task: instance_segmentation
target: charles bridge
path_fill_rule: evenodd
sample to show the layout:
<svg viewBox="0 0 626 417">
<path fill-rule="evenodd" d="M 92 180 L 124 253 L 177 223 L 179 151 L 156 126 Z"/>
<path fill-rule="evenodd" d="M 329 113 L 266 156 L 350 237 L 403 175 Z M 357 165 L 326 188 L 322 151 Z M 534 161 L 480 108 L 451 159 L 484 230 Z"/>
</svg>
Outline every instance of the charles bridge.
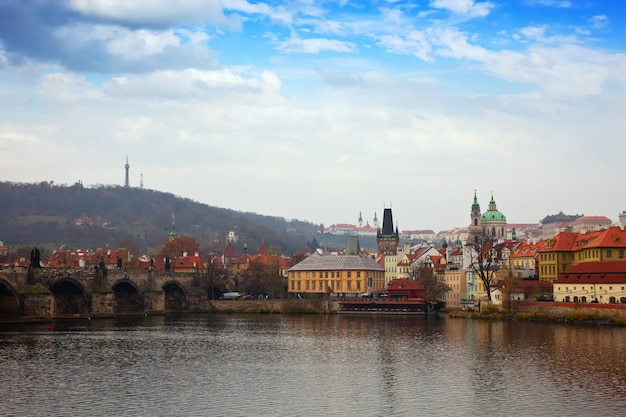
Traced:
<svg viewBox="0 0 626 417">
<path fill-rule="evenodd" d="M 169 312 L 207 311 L 212 309 L 210 289 L 204 284 L 202 274 L 194 273 L 172 273 L 148 271 L 131 271 L 116 269 L 62 269 L 17 268 L 0 270 L 0 314 L 5 317 L 19 316 L 27 318 L 105 317 L 123 314 L 161 314 Z"/>
<path fill-rule="evenodd" d="M 110 269 L 69 269 L 11 268 L 0 270 L 0 319 L 43 320 L 62 318 L 103 318 L 121 315 L 148 315 L 187 312 L 234 311 L 308 312 L 313 311 L 328 311 L 330 305 L 314 301 L 303 300 L 215 301 L 213 291 L 202 273 L 182 273 Z"/>
</svg>

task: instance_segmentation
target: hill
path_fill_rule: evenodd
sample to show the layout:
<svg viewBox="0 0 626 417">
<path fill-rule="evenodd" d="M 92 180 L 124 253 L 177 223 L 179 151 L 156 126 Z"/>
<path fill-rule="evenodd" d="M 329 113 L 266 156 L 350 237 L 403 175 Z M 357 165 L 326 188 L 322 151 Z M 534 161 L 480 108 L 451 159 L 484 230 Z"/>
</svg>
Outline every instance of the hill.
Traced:
<svg viewBox="0 0 626 417">
<path fill-rule="evenodd" d="M 0 182 L 0 239 L 10 248 L 37 246 L 49 250 L 61 248 L 104 248 L 131 247 L 143 254 L 156 252 L 167 238 L 175 221 L 175 229 L 178 235 L 193 236 L 199 243 L 203 252 L 221 253 L 225 246 L 225 237 L 229 231 L 234 231 L 239 237 L 237 250 L 241 252 L 243 244 L 247 244 L 250 253 L 255 253 L 263 241 L 268 248 L 274 247 L 289 255 L 304 248 L 318 227 L 311 223 L 215 207 L 159 191 L 115 186 L 102 186 L 88 188 L 79 183 L 70 186 L 53 184 L 49 182 L 31 183 Z"/>
</svg>

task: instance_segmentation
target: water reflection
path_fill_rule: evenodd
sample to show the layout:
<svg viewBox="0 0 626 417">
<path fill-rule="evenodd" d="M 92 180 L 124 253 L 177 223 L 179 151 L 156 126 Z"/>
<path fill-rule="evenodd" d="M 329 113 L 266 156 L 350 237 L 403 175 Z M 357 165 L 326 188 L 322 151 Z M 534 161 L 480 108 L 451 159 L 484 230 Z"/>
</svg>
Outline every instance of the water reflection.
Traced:
<svg viewBox="0 0 626 417">
<path fill-rule="evenodd" d="M 0 326 L 0 355 L 2 359 L 0 415 L 166 415 L 315 416 L 340 415 L 344 416 L 465 415 L 595 415 L 620 414 L 626 405 L 626 354 L 626 329 L 594 328 L 404 316 L 353 316 L 202 315 L 143 317 L 109 320 L 55 322 L 51 329 L 44 325 Z"/>
</svg>

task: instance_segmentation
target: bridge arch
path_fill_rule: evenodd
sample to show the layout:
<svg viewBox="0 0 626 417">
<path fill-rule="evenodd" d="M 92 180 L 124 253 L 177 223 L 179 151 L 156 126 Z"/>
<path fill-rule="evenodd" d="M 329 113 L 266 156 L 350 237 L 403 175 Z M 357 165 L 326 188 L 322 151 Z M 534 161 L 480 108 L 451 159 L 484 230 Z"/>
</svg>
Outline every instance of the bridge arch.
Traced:
<svg viewBox="0 0 626 417">
<path fill-rule="evenodd" d="M 119 314 L 123 315 L 126 314 L 133 315 L 142 313 L 144 307 L 141 293 L 136 284 L 128 279 L 120 279 L 112 287 L 114 294 L 114 303 L 113 310 L 114 314 Z"/>
<path fill-rule="evenodd" d="M 184 288 L 178 281 L 173 280 L 165 283 L 162 287 L 165 293 L 165 312 L 173 312 L 186 311 L 189 307 L 189 303 L 188 298 L 186 292 Z"/>
<path fill-rule="evenodd" d="M 83 286 L 77 281 L 68 277 L 55 282 L 49 289 L 52 293 L 54 297 L 54 317 L 65 316 L 78 316 L 89 315 L 90 311 L 91 300 L 89 295 Z"/>
<path fill-rule="evenodd" d="M 23 301 L 19 293 L 15 290 L 11 284 L 0 278 L 0 317 L 11 317 L 23 315 Z"/>
</svg>

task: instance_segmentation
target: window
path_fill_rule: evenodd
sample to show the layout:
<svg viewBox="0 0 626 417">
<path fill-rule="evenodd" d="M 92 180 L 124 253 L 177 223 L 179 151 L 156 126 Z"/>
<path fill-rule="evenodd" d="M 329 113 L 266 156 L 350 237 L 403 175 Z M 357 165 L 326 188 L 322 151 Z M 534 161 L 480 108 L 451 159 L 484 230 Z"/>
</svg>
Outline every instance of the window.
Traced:
<svg viewBox="0 0 626 417">
<path fill-rule="evenodd" d="M 347 277 L 350 278 L 351 278 L 351 271 L 347 271 Z"/>
<path fill-rule="evenodd" d="M 606 254 L 607 258 L 611 258 L 612 256 L 612 251 L 611 249 L 607 249 Z"/>
<path fill-rule="evenodd" d="M 359 271 L 357 271 L 357 278 L 360 278 L 361 276 L 361 272 Z"/>
<path fill-rule="evenodd" d="M 347 283 L 347 289 L 350 290 L 352 289 L 352 281 L 348 280 Z"/>
<path fill-rule="evenodd" d="M 316 282 L 314 279 L 312 282 L 312 289 L 315 290 L 316 288 Z"/>
</svg>

